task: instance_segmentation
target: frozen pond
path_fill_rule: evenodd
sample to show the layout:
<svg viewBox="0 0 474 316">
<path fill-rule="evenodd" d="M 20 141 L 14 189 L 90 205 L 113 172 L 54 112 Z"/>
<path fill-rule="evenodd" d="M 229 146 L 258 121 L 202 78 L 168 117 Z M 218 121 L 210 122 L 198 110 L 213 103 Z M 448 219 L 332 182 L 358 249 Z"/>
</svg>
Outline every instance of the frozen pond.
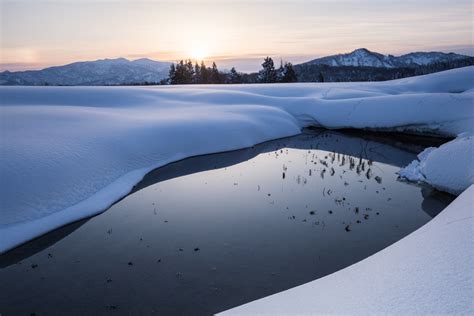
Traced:
<svg viewBox="0 0 474 316">
<path fill-rule="evenodd" d="M 370 139 L 344 133 L 323 131 L 310 131 L 298 136 L 265 143 L 245 150 L 190 158 L 161 168 L 148 175 L 134 192 L 99 216 L 67 226 L 3 255 L 0 261 L 0 313 L 11 314 L 61 315 L 68 314 L 150 314 L 209 315 L 310 281 L 336 271 L 363 259 L 395 242 L 424 224 L 451 202 L 452 197 L 427 188 L 399 181 L 395 172 L 413 160 L 423 147 L 404 140 L 379 137 Z"/>
</svg>

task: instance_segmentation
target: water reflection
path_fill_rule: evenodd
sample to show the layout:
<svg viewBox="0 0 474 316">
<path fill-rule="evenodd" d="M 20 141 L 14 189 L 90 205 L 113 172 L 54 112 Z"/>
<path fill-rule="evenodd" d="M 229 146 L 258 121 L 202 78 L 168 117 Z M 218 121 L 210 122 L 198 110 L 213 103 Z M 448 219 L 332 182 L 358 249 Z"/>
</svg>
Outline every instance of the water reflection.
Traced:
<svg viewBox="0 0 474 316">
<path fill-rule="evenodd" d="M 134 189 L 134 193 L 71 232 L 65 232 L 63 239 L 0 271 L 0 293 L 10 293 L 0 297 L 0 308 L 7 313 L 67 314 L 171 314 L 208 315 L 304 283 L 333 272 L 358 261 L 398 240 L 425 223 L 451 201 L 452 197 L 418 186 L 398 181 L 396 171 L 416 158 L 417 146 L 398 139 L 369 139 L 335 132 L 313 131 L 299 136 L 270 142 L 244 150 L 192 158 L 163 167 L 150 174 Z M 5 267 L 7 260 L 2 255 L 1 261 Z"/>
</svg>

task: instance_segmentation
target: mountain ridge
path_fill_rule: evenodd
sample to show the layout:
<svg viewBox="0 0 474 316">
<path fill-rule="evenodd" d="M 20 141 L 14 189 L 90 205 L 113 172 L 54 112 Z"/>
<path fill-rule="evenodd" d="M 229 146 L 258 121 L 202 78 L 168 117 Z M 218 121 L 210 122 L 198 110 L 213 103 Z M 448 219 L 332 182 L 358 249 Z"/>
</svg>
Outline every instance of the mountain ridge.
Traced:
<svg viewBox="0 0 474 316">
<path fill-rule="evenodd" d="M 454 53 L 432 52 L 412 52 L 400 56 L 386 55 L 371 51 L 366 48 L 359 48 L 351 52 L 327 56 L 294 65 L 299 81 L 307 82 L 320 81 L 323 76 L 325 81 L 373 81 L 394 79 L 461 67 L 474 64 L 474 57 L 467 56 Z M 131 60 L 121 57 L 111 59 L 107 58 L 90 61 L 81 61 L 70 63 L 65 65 L 48 67 L 40 70 L 32 70 L 13 72 L 8 71 L 0 72 L 0 85 L 121 85 L 167 83 L 164 81 L 168 77 L 170 62 L 158 61 L 147 58 L 142 58 Z M 247 78 L 244 82 L 254 83 L 253 73 L 246 74 Z"/>
<path fill-rule="evenodd" d="M 100 59 L 92 61 L 81 61 L 70 63 L 65 65 L 48 67 L 40 70 L 31 70 L 14 72 L 6 71 L 0 73 L 0 85 L 113 85 L 126 84 L 140 82 L 158 82 L 163 79 L 167 78 L 170 62 L 157 61 L 146 58 L 142 58 L 134 60 L 130 60 L 121 57 L 112 59 Z"/>
<path fill-rule="evenodd" d="M 327 56 L 314 59 L 300 64 L 316 64 L 336 67 L 341 66 L 364 67 L 389 68 L 412 68 L 443 62 L 449 62 L 469 58 L 471 56 L 467 56 L 450 52 L 451 53 L 437 52 L 413 52 L 398 56 L 390 55 L 385 55 L 371 51 L 366 48 L 359 48 L 351 52 Z"/>
</svg>

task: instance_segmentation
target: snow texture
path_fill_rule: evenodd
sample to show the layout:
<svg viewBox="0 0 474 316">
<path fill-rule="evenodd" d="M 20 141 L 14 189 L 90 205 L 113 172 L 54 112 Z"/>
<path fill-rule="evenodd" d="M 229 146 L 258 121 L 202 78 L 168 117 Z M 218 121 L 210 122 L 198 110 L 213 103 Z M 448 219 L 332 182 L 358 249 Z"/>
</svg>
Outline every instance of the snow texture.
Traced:
<svg viewBox="0 0 474 316">
<path fill-rule="evenodd" d="M 400 177 L 413 181 L 418 181 L 430 183 L 431 185 L 440 190 L 449 192 L 453 194 L 459 194 L 472 184 L 474 183 L 474 139 L 471 135 L 464 137 L 459 137 L 453 141 L 444 144 L 437 149 L 433 148 L 428 148 L 418 155 L 418 159 L 413 162 L 399 172 Z"/>
<path fill-rule="evenodd" d="M 191 156 L 244 148 L 264 141 L 298 134 L 304 126 L 319 126 L 329 128 L 361 128 L 419 133 L 427 132 L 445 136 L 453 136 L 474 130 L 473 99 L 474 95 L 473 66 L 430 75 L 379 83 L 356 83 L 244 85 L 163 86 L 159 87 L 0 87 L 0 116 L 1 120 L 0 143 L 0 198 L 1 202 L 0 235 L 0 253 L 65 224 L 97 214 L 125 195 L 151 170 L 171 162 Z M 434 165 L 423 174 L 428 183 L 432 178 L 426 173 L 438 167 Z"/>
<path fill-rule="evenodd" d="M 471 186 L 435 218 L 413 233 L 392 245 L 360 262 L 325 277 L 291 289 L 232 309 L 218 315 L 304 315 L 327 314 L 373 315 L 415 315 L 438 314 L 474 315 L 473 299 L 474 269 L 473 206 L 474 186 Z"/>
</svg>

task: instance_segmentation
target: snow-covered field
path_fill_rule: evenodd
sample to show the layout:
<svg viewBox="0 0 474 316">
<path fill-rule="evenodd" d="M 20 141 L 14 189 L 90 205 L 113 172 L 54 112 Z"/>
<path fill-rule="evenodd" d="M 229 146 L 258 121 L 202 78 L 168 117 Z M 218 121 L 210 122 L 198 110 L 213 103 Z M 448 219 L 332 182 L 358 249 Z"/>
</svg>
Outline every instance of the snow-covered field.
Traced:
<svg viewBox="0 0 474 316">
<path fill-rule="evenodd" d="M 330 128 L 363 128 L 433 134 L 455 137 L 462 134 L 465 139 L 459 139 L 421 156 L 421 162 L 410 167 L 403 175 L 428 182 L 439 188 L 459 193 L 473 183 L 472 140 L 469 136 L 474 132 L 474 66 L 430 75 L 380 83 L 346 83 L 143 87 L 0 87 L 1 115 L 0 161 L 1 169 L 0 195 L 1 205 L 0 232 L 0 253 L 67 223 L 99 213 L 127 193 L 149 171 L 165 164 L 190 156 L 242 148 L 272 139 L 298 134 L 304 126 L 319 126 Z M 457 169 L 453 171 L 452 157 L 457 157 Z"/>
</svg>

